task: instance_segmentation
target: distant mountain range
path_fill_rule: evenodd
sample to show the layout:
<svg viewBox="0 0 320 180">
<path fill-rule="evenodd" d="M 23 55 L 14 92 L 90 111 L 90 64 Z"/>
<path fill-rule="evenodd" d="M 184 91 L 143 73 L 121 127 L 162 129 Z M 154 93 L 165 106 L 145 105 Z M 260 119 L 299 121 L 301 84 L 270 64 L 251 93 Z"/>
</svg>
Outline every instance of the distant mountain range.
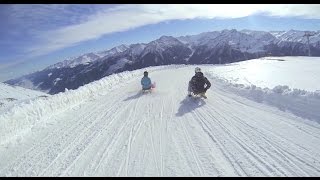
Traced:
<svg viewBox="0 0 320 180">
<path fill-rule="evenodd" d="M 75 89 L 83 85 L 102 78 L 111 74 L 129 70 L 133 70 L 151 66 L 174 64 L 222 64 L 235 62 L 267 56 L 308 56 L 308 45 L 307 38 L 304 31 L 291 30 L 289 31 L 272 31 L 268 32 L 260 31 L 244 30 L 238 31 L 234 29 L 218 31 L 207 32 L 195 35 L 175 37 L 169 36 L 163 36 L 147 44 L 143 43 L 127 45 L 121 45 L 105 51 L 88 53 L 74 58 L 70 58 L 50 66 L 43 70 L 4 82 L 12 85 L 16 85 L 53 94 L 65 91 L 65 88 L 70 89 Z M 310 51 L 312 56 L 320 56 L 320 31 L 315 31 L 310 38 Z"/>
</svg>

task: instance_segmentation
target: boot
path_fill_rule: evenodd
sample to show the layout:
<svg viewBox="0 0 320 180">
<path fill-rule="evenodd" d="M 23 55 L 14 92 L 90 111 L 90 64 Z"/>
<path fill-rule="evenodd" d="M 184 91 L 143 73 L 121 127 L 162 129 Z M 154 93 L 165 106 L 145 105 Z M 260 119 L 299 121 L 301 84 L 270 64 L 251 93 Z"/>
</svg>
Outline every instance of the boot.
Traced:
<svg viewBox="0 0 320 180">
<path fill-rule="evenodd" d="M 207 95 L 206 97 L 205 93 L 200 93 L 200 97 L 201 96 L 206 99 L 207 99 Z"/>
</svg>

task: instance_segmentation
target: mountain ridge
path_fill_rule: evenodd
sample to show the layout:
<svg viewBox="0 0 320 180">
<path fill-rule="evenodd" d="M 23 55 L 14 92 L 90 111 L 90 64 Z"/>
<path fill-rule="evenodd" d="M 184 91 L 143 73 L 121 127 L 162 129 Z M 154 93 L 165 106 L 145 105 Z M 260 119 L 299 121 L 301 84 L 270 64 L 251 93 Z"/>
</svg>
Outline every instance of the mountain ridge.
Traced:
<svg viewBox="0 0 320 180">
<path fill-rule="evenodd" d="M 177 64 L 222 64 L 235 62 L 267 56 L 304 56 L 308 55 L 308 46 L 306 37 L 304 37 L 304 31 L 291 30 L 287 31 L 262 31 L 246 30 L 227 29 L 220 31 L 205 32 L 195 35 L 191 35 L 175 37 L 165 35 L 148 43 L 139 43 L 127 45 L 120 45 L 105 51 L 87 53 L 81 56 L 65 60 L 48 67 L 43 70 L 6 81 L 9 84 L 25 87 L 27 82 L 33 84 L 32 89 L 39 90 L 52 94 L 63 92 L 66 88 L 71 89 L 75 89 L 83 85 L 102 78 L 111 74 L 129 70 L 133 70 L 150 66 Z M 310 50 L 312 56 L 320 56 L 320 31 L 316 31 L 314 36 L 310 36 Z"/>
</svg>

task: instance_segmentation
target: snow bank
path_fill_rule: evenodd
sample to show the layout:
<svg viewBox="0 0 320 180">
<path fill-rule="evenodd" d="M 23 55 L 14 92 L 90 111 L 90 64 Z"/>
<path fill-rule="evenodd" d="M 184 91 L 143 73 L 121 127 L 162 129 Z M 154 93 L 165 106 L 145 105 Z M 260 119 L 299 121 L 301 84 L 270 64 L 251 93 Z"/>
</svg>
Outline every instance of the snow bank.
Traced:
<svg viewBox="0 0 320 180">
<path fill-rule="evenodd" d="M 271 89 L 258 87 L 254 85 L 247 85 L 234 83 L 234 81 L 225 79 L 225 78 L 215 76 L 215 75 L 207 71 L 206 76 L 207 76 L 214 80 L 213 86 L 215 83 L 220 87 L 221 87 L 238 95 L 240 95 L 260 103 L 264 103 L 270 105 L 278 107 L 281 111 L 289 111 L 294 114 L 300 117 L 309 119 L 320 123 L 320 112 L 319 114 L 320 106 L 320 90 L 313 92 L 297 89 L 291 89 L 286 85 L 279 85 Z"/>
<path fill-rule="evenodd" d="M 167 69 L 174 68 L 184 67 L 184 65 L 170 65 L 168 66 L 164 66 L 150 67 L 137 70 L 133 71 L 127 71 L 120 73 L 111 75 L 83 86 L 82 86 L 75 90 L 66 90 L 66 92 L 59 93 L 45 98 L 35 99 L 20 103 L 21 104 L 15 104 L 12 108 L 0 115 L 0 145 L 9 142 L 13 139 L 17 138 L 30 131 L 33 126 L 38 123 L 45 122 L 52 116 L 60 113 L 76 106 L 84 102 L 92 99 L 106 94 L 110 91 L 120 86 L 124 86 L 128 83 L 130 79 L 137 77 L 141 77 L 143 75 L 143 71 L 147 70 L 151 72 L 163 69 Z"/>
<path fill-rule="evenodd" d="M 11 108 L 14 104 L 18 104 L 23 102 L 29 100 L 37 98 L 41 98 L 45 96 L 49 96 L 51 95 L 42 92 L 28 89 L 16 86 L 8 85 L 9 84 L 0 83 L 0 114 L 1 114 Z"/>
<path fill-rule="evenodd" d="M 278 85 L 287 85 L 292 88 L 301 89 L 313 92 L 313 91 L 320 90 L 320 57 L 306 57 L 297 56 L 293 57 L 268 57 L 244 61 L 228 64 L 211 66 L 208 70 L 209 71 L 217 76 L 233 81 L 233 83 L 238 84 L 251 85 L 255 85 L 259 87 L 271 89 Z"/>
</svg>

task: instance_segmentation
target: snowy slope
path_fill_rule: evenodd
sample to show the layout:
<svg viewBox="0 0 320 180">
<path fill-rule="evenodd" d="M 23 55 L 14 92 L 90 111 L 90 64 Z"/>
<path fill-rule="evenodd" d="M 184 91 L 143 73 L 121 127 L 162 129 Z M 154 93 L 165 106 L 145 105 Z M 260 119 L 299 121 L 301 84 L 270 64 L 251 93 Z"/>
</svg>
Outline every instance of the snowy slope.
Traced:
<svg viewBox="0 0 320 180">
<path fill-rule="evenodd" d="M 254 85 L 263 88 L 273 88 L 279 85 L 286 85 L 294 89 L 299 89 L 309 91 L 315 91 L 320 90 L 320 73 L 319 69 L 320 65 L 320 57 L 290 57 L 267 57 L 256 59 L 249 60 L 220 66 L 219 65 L 211 67 L 210 73 L 214 76 L 227 80 L 233 84 L 242 84 L 246 86 L 250 85 Z"/>
<path fill-rule="evenodd" d="M 15 104 L 18 104 L 30 100 L 38 98 L 44 98 L 50 96 L 50 95 L 45 93 L 28 89 L 23 88 L 18 86 L 12 86 L 7 84 L 1 83 L 0 84 L 0 114 L 4 112 Z"/>
<path fill-rule="evenodd" d="M 228 89 L 231 92 L 243 96 L 260 103 L 262 102 L 277 107 L 283 111 L 287 111 L 304 118 L 308 118 L 320 122 L 320 116 L 319 112 L 320 102 L 320 73 L 319 69 L 320 65 L 320 57 L 266 57 L 264 58 L 256 59 L 220 66 L 211 66 L 208 70 L 206 74 L 210 77 L 214 78 L 217 82 L 221 82 L 224 89 Z"/>
<path fill-rule="evenodd" d="M 112 75 L 79 88 L 51 96 L 47 100 L 39 99 L 23 106 L 16 107 L 0 116 L 0 176 L 320 176 L 320 124 L 276 107 L 254 101 L 230 92 L 225 83 L 215 76 L 208 76 L 213 86 L 207 91 L 208 99 L 204 100 L 191 99 L 186 97 L 187 81 L 193 76 L 195 66 L 188 66 L 180 65 L 148 68 L 151 79 L 157 83 L 157 88 L 152 94 L 141 94 L 139 82 L 143 73 L 144 69 Z M 207 76 L 215 66 L 201 66 Z"/>
</svg>

